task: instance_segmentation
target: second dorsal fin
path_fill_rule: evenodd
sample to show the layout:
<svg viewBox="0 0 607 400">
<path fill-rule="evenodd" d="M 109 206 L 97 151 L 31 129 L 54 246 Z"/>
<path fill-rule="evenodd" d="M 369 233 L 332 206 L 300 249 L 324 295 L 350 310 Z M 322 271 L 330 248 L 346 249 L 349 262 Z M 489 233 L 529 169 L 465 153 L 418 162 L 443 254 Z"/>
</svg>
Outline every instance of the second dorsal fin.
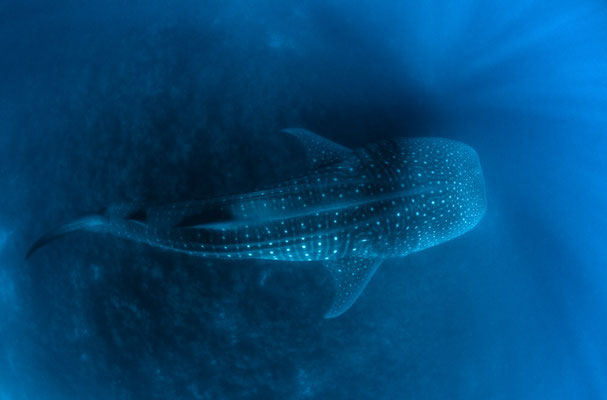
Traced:
<svg viewBox="0 0 607 400">
<path fill-rule="evenodd" d="M 298 139 L 300 143 L 304 146 L 307 161 L 310 168 L 315 169 L 336 163 L 346 158 L 352 151 L 346 147 L 331 141 L 308 130 L 300 128 L 288 128 L 281 131 L 291 135 Z"/>
</svg>

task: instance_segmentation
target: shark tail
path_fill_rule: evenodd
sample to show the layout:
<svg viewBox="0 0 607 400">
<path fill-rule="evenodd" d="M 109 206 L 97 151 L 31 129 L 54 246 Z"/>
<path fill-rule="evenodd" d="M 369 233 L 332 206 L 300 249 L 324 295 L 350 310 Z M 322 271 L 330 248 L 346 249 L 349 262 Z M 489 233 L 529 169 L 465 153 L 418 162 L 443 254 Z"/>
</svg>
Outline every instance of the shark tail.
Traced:
<svg viewBox="0 0 607 400">
<path fill-rule="evenodd" d="M 89 215 L 68 223 L 59 226 L 44 235 L 34 242 L 27 253 L 25 258 L 27 259 L 40 248 L 52 241 L 71 233 L 84 230 L 94 230 L 103 226 L 107 225 L 107 218 L 101 215 Z"/>
</svg>

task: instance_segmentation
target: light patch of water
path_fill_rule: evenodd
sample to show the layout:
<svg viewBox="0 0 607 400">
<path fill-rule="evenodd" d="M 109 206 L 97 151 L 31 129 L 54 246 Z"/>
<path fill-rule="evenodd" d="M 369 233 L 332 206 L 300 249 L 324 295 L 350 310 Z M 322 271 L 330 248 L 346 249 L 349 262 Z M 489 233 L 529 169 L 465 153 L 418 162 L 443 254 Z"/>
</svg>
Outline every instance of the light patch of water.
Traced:
<svg viewBox="0 0 607 400">
<path fill-rule="evenodd" d="M 5 230 L 0 229 L 0 252 L 3 250 L 6 244 L 11 233 Z"/>
<path fill-rule="evenodd" d="M 0 305 L 5 304 L 13 304 L 15 299 L 15 291 L 14 284 L 12 280 L 8 275 L 7 271 L 0 271 Z"/>
<path fill-rule="evenodd" d="M 13 280 L 10 275 L 8 268 L 4 265 L 3 265 L 6 261 L 0 258 L 0 280 L 0 306 L 5 305 L 14 305 L 16 297 L 15 294 L 15 286 Z M 1 255 L 5 247 L 12 232 L 0 228 L 0 255 Z"/>
</svg>

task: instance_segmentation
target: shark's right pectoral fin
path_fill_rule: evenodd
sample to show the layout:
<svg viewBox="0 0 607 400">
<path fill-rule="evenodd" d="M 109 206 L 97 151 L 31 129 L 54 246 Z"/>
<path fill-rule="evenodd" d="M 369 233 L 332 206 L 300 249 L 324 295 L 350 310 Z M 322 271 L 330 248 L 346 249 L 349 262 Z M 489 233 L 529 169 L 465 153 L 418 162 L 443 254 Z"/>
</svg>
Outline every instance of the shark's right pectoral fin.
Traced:
<svg viewBox="0 0 607 400">
<path fill-rule="evenodd" d="M 383 259 L 357 258 L 354 257 L 324 262 L 334 279 L 335 285 L 335 292 L 332 304 L 326 313 L 324 318 L 333 318 L 338 316 L 345 312 L 356 300 L 362 292 L 378 267 L 381 263 Z"/>
</svg>

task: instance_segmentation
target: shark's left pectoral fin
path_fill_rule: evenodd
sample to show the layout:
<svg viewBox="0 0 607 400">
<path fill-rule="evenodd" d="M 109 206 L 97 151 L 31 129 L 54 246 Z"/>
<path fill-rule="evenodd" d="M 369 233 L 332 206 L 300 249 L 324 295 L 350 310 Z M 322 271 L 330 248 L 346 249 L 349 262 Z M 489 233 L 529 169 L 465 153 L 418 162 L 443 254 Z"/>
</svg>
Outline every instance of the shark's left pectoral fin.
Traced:
<svg viewBox="0 0 607 400">
<path fill-rule="evenodd" d="M 326 261 L 323 263 L 327 267 L 334 279 L 335 285 L 335 292 L 332 304 L 326 313 L 324 318 L 333 318 L 338 316 L 345 312 L 356 300 L 364 289 L 378 267 L 381 263 L 383 259 L 355 258 L 345 258 L 340 260 Z"/>
<path fill-rule="evenodd" d="M 289 134 L 297 138 L 304 148 L 309 167 L 314 169 L 319 168 L 340 162 L 351 154 L 351 150 L 346 147 L 332 141 L 310 131 L 300 128 L 288 128 L 281 131 Z"/>
</svg>

